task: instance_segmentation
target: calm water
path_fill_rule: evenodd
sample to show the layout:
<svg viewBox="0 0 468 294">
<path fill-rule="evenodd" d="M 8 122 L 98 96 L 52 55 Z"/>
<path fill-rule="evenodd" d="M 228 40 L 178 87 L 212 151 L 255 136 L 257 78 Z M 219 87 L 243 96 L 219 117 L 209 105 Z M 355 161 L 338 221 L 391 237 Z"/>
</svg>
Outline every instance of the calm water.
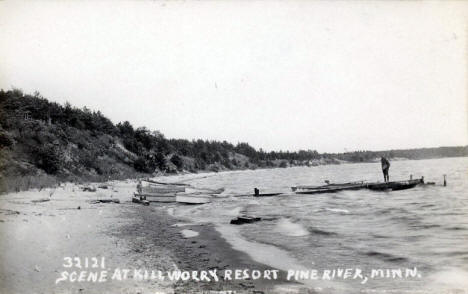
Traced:
<svg viewBox="0 0 468 294">
<path fill-rule="evenodd" d="M 360 280 L 335 281 L 326 283 L 323 292 L 357 292 L 367 289 L 372 289 L 401 292 L 405 290 L 416 293 L 455 293 L 458 288 L 468 292 L 468 158 L 449 158 L 443 159 L 412 161 L 393 161 L 390 170 L 390 179 L 399 180 L 424 176 L 426 181 L 434 181 L 438 185 L 419 187 L 405 191 L 385 192 L 376 192 L 365 190 L 313 195 L 294 195 L 289 187 L 300 184 L 323 184 L 324 180 L 342 182 L 362 180 L 379 181 L 383 179 L 379 163 L 352 164 L 222 173 L 218 175 L 191 181 L 194 186 L 209 187 L 225 187 L 224 198 L 218 199 L 209 204 L 198 206 L 173 205 L 176 216 L 184 216 L 195 222 L 210 222 L 222 226 L 228 224 L 231 218 L 241 213 L 264 217 L 265 221 L 236 227 L 242 239 L 280 249 L 288 254 L 299 267 L 318 269 L 349 268 L 374 269 L 418 268 L 422 278 L 398 279 L 374 279 L 361 286 Z M 234 196 L 253 192 L 255 186 L 263 192 L 288 192 L 285 196 L 259 198 Z M 443 174 L 447 174 L 448 187 L 443 187 Z"/>
</svg>

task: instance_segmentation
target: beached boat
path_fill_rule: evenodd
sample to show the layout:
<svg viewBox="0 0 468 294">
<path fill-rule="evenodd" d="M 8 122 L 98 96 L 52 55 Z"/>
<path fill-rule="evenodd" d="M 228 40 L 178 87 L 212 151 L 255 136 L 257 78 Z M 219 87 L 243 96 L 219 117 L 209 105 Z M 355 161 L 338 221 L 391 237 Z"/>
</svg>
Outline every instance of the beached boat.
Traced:
<svg viewBox="0 0 468 294">
<path fill-rule="evenodd" d="M 203 204 L 211 202 L 211 196 L 204 194 L 206 195 L 194 194 L 179 194 L 177 195 L 176 196 L 176 202 L 180 203 L 191 204 Z"/>
<path fill-rule="evenodd" d="M 179 186 L 155 186 L 151 185 L 149 186 L 145 186 L 141 187 L 141 193 L 144 194 L 155 194 L 172 193 L 185 192 L 185 187 Z"/>
<path fill-rule="evenodd" d="M 164 193 L 160 194 L 148 194 L 140 193 L 136 193 L 133 195 L 137 197 L 140 199 L 146 200 L 150 202 L 175 202 L 176 200 L 176 195 L 175 193 L 173 194 Z"/>
<path fill-rule="evenodd" d="M 172 183 L 162 182 L 148 179 L 144 179 L 141 181 L 143 181 L 154 184 L 160 185 L 177 186 L 190 186 L 190 184 L 180 183 L 176 182 Z"/>
</svg>

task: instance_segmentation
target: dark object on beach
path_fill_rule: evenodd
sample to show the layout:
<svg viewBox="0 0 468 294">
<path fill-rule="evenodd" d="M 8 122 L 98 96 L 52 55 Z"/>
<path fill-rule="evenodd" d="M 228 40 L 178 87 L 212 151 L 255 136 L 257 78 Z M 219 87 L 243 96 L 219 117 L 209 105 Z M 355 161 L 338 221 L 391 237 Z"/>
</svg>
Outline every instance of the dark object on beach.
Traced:
<svg viewBox="0 0 468 294">
<path fill-rule="evenodd" d="M 443 178 L 444 178 L 443 185 L 446 186 L 447 186 L 446 176 L 444 173 Z"/>
<path fill-rule="evenodd" d="M 250 223 L 256 222 L 261 220 L 261 218 L 259 217 L 244 216 L 240 216 L 236 218 L 238 219 L 232 219 L 230 222 L 230 224 L 241 225 L 241 224 Z"/>
<path fill-rule="evenodd" d="M 79 210 L 82 208 L 79 206 L 76 208 Z"/>
<path fill-rule="evenodd" d="M 103 189 L 108 189 L 108 186 L 103 184 L 104 185 L 99 185 L 98 188 Z"/>
<path fill-rule="evenodd" d="M 118 199 L 100 199 L 96 200 L 92 200 L 91 202 L 92 204 L 103 203 L 120 203 L 120 200 Z"/>
<path fill-rule="evenodd" d="M 283 193 L 264 193 L 260 194 L 258 188 L 254 188 L 254 195 L 252 196 L 257 197 L 267 197 L 280 195 Z"/>
<path fill-rule="evenodd" d="M 150 202 L 144 199 L 139 198 L 141 197 L 134 196 L 133 198 L 132 196 L 132 201 L 133 203 L 137 203 L 142 204 L 146 206 L 149 206 L 150 203 L 148 203 Z"/>
<path fill-rule="evenodd" d="M 84 187 L 83 186 L 82 191 L 87 192 L 96 192 L 96 188 L 94 187 Z"/>
</svg>

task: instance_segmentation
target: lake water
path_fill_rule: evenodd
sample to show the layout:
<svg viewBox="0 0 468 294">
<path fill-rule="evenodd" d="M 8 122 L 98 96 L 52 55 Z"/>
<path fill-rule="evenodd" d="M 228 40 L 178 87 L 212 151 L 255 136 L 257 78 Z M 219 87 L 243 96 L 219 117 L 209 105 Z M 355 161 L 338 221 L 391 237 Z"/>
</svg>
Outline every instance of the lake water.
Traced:
<svg viewBox="0 0 468 294">
<path fill-rule="evenodd" d="M 410 161 L 391 161 L 390 180 L 402 180 L 424 176 L 426 182 L 436 182 L 436 186 L 420 186 L 409 190 L 386 192 L 363 190 L 311 195 L 294 195 L 289 187 L 302 184 L 321 185 L 326 179 L 336 183 L 361 180 L 383 181 L 380 163 L 349 164 L 220 173 L 216 175 L 189 181 L 192 185 L 202 187 L 225 187 L 226 191 L 211 203 L 198 206 L 172 205 L 175 216 L 183 216 L 194 222 L 213 222 L 235 248 L 245 251 L 258 261 L 284 269 L 310 269 L 361 268 L 366 274 L 373 269 L 417 268 L 420 277 L 402 279 L 382 278 L 370 279 L 363 285 L 360 279 L 324 281 L 313 281 L 304 285 L 320 286 L 323 293 L 347 293 L 364 292 L 370 289 L 390 293 L 468 293 L 468 158 L 447 158 L 441 159 Z M 240 226 L 228 225 L 231 218 L 243 213 L 262 217 L 264 221 Z M 252 194 L 255 186 L 262 192 L 286 192 L 286 195 L 258 198 L 237 196 L 244 194 Z M 443 186 L 443 174 L 447 175 L 448 186 Z"/>
</svg>

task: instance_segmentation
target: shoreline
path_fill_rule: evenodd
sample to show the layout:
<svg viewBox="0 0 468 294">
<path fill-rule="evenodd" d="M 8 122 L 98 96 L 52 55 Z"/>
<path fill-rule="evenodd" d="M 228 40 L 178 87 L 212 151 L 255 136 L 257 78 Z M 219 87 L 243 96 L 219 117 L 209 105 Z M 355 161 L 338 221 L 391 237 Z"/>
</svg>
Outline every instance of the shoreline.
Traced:
<svg viewBox="0 0 468 294">
<path fill-rule="evenodd" d="M 298 284 L 280 279 L 286 275 L 281 273 L 277 280 L 258 279 L 232 280 L 213 282 L 144 280 L 108 281 L 101 283 L 86 282 L 74 283 L 67 280 L 55 284 L 64 271 L 85 271 L 87 268 L 64 268 L 64 258 L 69 257 L 83 259 L 87 257 L 105 258 L 108 272 L 117 268 L 138 269 L 153 269 L 165 271 L 184 270 L 198 271 L 214 269 L 221 271 L 228 269 L 272 270 L 272 267 L 255 261 L 246 253 L 235 249 L 212 224 L 191 224 L 180 226 L 180 222 L 186 222 L 181 218 L 171 216 L 164 205 L 156 204 L 144 206 L 130 202 L 130 196 L 135 189 L 136 180 L 111 182 L 109 189 L 92 192 L 83 192 L 80 186 L 68 183 L 60 187 L 6 194 L 0 197 L 0 259 L 2 263 L 0 274 L 1 291 L 8 293 L 29 293 L 33 290 L 38 293 L 109 293 L 153 293 L 157 291 L 164 293 L 182 293 L 202 291 L 236 291 L 236 293 L 274 293 L 277 286 Z M 120 199 L 120 204 L 110 203 L 93 204 L 92 200 L 109 198 Z M 199 233 L 192 236 L 184 236 L 183 229 Z"/>
<path fill-rule="evenodd" d="M 184 220 L 171 216 L 166 212 L 164 207 L 149 206 L 134 210 L 134 216 L 142 221 L 130 225 L 124 226 L 118 234 L 120 238 L 129 239 L 140 237 L 138 246 L 146 248 L 145 253 L 150 254 L 151 248 L 171 248 L 170 257 L 174 262 L 177 268 L 182 271 L 201 271 L 216 270 L 220 273 L 227 269 L 231 270 L 242 269 L 258 270 L 262 271 L 278 269 L 256 261 L 246 253 L 235 248 L 231 244 L 217 229 L 213 224 L 180 224 L 179 222 Z M 199 282 L 192 280 L 176 283 L 174 289 L 175 293 L 181 293 L 203 291 L 235 291 L 239 293 L 273 293 L 276 286 L 287 284 L 293 285 L 297 283 L 284 280 L 284 271 L 280 270 L 279 278 L 275 280 L 261 279 L 254 280 L 250 279 L 242 280 L 224 280 L 222 274 L 220 282 Z M 192 237 L 184 236 L 183 230 L 195 231 L 199 234 Z M 138 250 L 137 246 L 132 250 Z"/>
</svg>

